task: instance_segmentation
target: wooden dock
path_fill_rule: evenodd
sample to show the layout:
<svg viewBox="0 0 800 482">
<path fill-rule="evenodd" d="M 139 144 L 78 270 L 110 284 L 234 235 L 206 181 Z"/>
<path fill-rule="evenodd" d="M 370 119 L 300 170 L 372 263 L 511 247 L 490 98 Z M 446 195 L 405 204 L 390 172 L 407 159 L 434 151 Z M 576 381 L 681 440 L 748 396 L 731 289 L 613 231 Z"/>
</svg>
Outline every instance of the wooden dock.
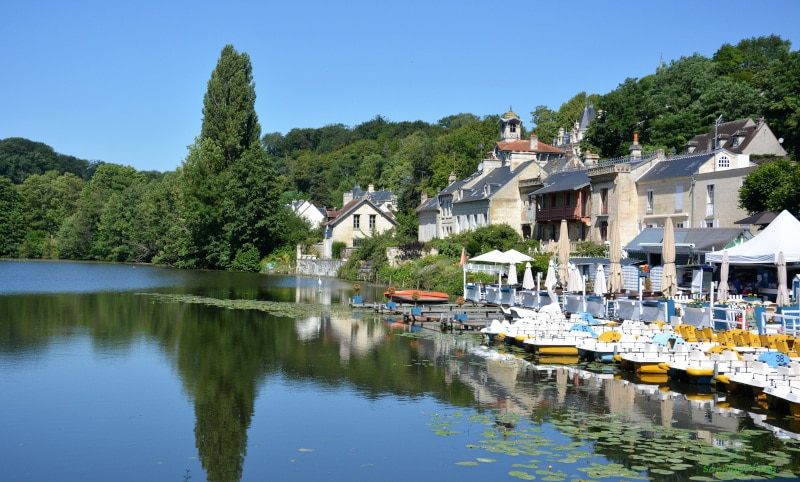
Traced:
<svg viewBox="0 0 800 482">
<path fill-rule="evenodd" d="M 499 307 L 458 305 L 453 303 L 441 304 L 402 304 L 392 305 L 388 303 L 376 305 L 374 309 L 376 313 L 382 313 L 387 315 L 402 316 L 403 322 L 411 325 L 438 324 L 441 329 L 452 330 L 477 330 L 489 326 L 492 320 L 503 318 L 503 313 Z"/>
</svg>

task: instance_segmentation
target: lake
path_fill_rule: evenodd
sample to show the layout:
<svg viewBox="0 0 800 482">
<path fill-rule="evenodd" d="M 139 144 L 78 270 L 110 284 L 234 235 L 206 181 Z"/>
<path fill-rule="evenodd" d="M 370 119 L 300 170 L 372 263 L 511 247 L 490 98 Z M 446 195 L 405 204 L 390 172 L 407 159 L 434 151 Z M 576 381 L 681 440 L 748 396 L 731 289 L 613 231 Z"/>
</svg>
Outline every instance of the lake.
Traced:
<svg viewBox="0 0 800 482">
<path fill-rule="evenodd" d="M 352 283 L 333 279 L 182 270 L 136 265 L 34 261 L 0 261 L 0 481 L 150 481 L 373 480 L 392 481 L 452 479 L 461 480 L 671 480 L 792 476 L 800 473 L 800 422 L 766 410 L 754 402 L 670 383 L 645 383 L 599 365 L 536 364 L 518 351 L 487 345 L 479 334 L 419 330 L 368 310 L 352 311 L 346 301 L 355 294 Z M 359 294 L 367 301 L 382 299 L 381 288 L 363 284 Z"/>
</svg>

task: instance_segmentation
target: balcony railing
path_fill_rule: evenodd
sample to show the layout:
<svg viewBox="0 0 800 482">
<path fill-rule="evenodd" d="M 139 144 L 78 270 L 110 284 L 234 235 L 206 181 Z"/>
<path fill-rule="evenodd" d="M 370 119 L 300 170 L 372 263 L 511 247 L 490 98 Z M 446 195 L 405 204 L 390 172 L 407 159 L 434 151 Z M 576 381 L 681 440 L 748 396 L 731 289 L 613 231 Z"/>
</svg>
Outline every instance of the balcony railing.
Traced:
<svg viewBox="0 0 800 482">
<path fill-rule="evenodd" d="M 535 216 L 537 221 L 546 221 L 566 219 L 569 220 L 581 219 L 583 218 L 581 206 L 562 206 L 560 207 L 546 208 L 537 210 Z"/>
</svg>

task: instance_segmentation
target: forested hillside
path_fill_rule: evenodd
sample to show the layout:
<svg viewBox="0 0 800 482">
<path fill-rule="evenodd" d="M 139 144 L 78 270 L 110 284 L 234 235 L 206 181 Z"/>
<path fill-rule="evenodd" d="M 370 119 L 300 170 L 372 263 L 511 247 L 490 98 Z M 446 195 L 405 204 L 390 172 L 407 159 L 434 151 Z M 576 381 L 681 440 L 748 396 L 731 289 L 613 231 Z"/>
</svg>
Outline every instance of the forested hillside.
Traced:
<svg viewBox="0 0 800 482">
<path fill-rule="evenodd" d="M 341 207 L 343 192 L 370 184 L 399 195 L 397 244 L 415 239 L 417 222 L 414 210 L 424 189 L 430 196 L 446 185 L 451 171 L 461 178 L 471 174 L 499 137 L 498 118 L 507 106 L 488 116 L 460 112 L 432 124 L 421 121 L 393 121 L 379 115 L 356 126 L 335 125 L 262 135 L 254 109 L 255 89 L 248 56 L 227 45 L 209 82 L 203 108 L 203 128 L 181 168 L 171 173 L 146 173 L 118 165 L 85 161 L 57 153 L 44 143 L 15 138 L 0 140 L 0 255 L 9 256 L 154 262 L 183 267 L 255 270 L 266 255 L 292 252 L 294 244 L 318 242 L 320 236 L 280 207 L 294 199 L 309 199 L 320 206 Z M 690 137 L 708 131 L 719 116 L 731 120 L 762 115 L 793 159 L 800 148 L 800 53 L 777 36 L 747 39 L 735 45 L 724 45 L 710 58 L 695 54 L 662 65 L 646 78 L 623 80 L 615 90 L 604 94 L 580 92 L 556 109 L 545 106 L 530 106 L 531 118 L 525 123 L 544 142 L 551 143 L 559 127 L 570 128 L 589 101 L 593 103 L 599 117 L 591 124 L 583 147 L 601 153 L 601 159 L 625 155 L 636 130 L 645 149 L 662 148 L 679 152 Z"/>
</svg>

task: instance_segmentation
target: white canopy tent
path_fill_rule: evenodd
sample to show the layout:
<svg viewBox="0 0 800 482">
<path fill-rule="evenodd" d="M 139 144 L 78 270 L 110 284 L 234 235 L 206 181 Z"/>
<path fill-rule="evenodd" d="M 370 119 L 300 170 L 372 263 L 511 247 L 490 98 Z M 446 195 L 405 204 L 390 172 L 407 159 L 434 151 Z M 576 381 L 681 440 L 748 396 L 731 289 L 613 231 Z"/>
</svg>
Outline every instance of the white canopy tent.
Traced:
<svg viewBox="0 0 800 482">
<path fill-rule="evenodd" d="M 730 265 L 741 264 L 777 264 L 779 252 L 783 252 L 786 264 L 800 263 L 800 245 L 797 241 L 800 237 L 800 221 L 788 211 L 784 210 L 764 229 L 751 239 L 737 246 L 707 253 L 705 257 L 706 262 L 721 263 L 725 252 L 728 251 Z"/>
</svg>

